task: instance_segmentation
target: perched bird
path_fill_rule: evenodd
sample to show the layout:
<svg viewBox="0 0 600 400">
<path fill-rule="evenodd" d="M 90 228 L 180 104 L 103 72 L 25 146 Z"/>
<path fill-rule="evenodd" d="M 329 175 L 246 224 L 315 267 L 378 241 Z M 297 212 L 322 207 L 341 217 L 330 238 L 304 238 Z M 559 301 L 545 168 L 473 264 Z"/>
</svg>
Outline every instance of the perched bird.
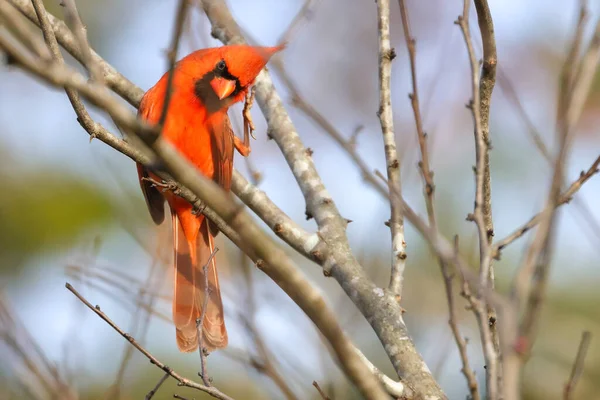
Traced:
<svg viewBox="0 0 600 400">
<path fill-rule="evenodd" d="M 163 137 L 169 142 L 203 174 L 229 191 L 231 182 L 234 148 L 245 157 L 250 153 L 249 132 L 252 123 L 245 112 L 243 141 L 234 135 L 227 113 L 232 104 L 244 100 L 250 86 L 273 54 L 283 47 L 253 47 L 240 45 L 198 50 L 183 58 L 175 65 L 171 88 L 172 92 L 162 130 Z M 218 232 L 217 228 L 201 214 L 195 214 L 190 203 L 169 191 L 164 192 L 158 189 L 155 183 L 161 179 L 139 163 L 137 167 L 141 186 L 151 217 L 156 224 L 161 224 L 165 218 L 164 203 L 166 199 L 171 211 L 174 246 L 174 292 L 172 309 L 178 348 L 183 352 L 191 352 L 198 348 L 198 333 L 196 322 L 201 316 L 203 307 L 206 307 L 202 328 L 202 347 L 209 351 L 227 346 L 228 338 L 224 322 L 223 308 L 215 260 L 211 255 L 214 248 L 214 237 Z M 143 96 L 137 115 L 149 122 L 155 124 L 160 122 L 167 90 L 168 72 Z M 205 264 L 207 268 L 209 297 L 205 305 Z"/>
</svg>

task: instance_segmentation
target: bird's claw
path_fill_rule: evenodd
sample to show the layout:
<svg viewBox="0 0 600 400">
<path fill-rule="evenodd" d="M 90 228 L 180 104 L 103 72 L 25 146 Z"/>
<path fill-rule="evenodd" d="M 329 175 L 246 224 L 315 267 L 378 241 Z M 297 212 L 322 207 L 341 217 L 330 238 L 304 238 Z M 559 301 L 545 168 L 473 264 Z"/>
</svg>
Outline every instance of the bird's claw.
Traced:
<svg viewBox="0 0 600 400">
<path fill-rule="evenodd" d="M 250 91 L 246 96 L 243 109 L 243 116 L 245 128 L 248 129 L 249 133 L 252 138 L 256 140 L 256 138 L 254 134 L 255 128 L 250 111 L 252 107 L 254 99 L 255 93 L 255 87 L 253 86 Z"/>
</svg>

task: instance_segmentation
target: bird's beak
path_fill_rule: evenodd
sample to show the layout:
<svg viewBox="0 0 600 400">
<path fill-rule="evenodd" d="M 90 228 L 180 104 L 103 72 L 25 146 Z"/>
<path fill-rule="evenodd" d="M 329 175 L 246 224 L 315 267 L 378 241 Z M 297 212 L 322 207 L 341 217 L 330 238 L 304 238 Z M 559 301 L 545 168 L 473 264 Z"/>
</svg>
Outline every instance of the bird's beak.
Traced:
<svg viewBox="0 0 600 400">
<path fill-rule="evenodd" d="M 236 87 L 236 83 L 234 80 L 230 80 L 219 77 L 215 77 L 209 82 L 212 88 L 219 99 L 222 100 L 227 97 L 233 93 Z"/>
</svg>

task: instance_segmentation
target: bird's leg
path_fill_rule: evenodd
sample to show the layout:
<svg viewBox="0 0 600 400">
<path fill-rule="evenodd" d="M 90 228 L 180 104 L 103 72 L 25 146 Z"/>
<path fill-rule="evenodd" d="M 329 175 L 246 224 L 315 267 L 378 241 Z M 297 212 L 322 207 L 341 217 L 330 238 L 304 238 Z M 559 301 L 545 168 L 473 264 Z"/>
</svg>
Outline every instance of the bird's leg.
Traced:
<svg viewBox="0 0 600 400">
<path fill-rule="evenodd" d="M 256 140 L 256 138 L 253 133 L 255 127 L 251 115 L 250 111 L 252 107 L 254 99 L 255 93 L 255 87 L 251 87 L 249 94 L 247 94 L 245 100 L 242 115 L 243 113 L 244 138 L 243 142 L 238 138 L 234 136 L 234 145 L 237 150 L 242 156 L 247 157 L 250 153 L 251 150 L 250 145 L 250 136 Z"/>
<path fill-rule="evenodd" d="M 251 115 L 250 111 L 253 105 L 255 94 L 255 85 L 250 90 L 249 94 L 246 95 L 243 109 L 244 127 L 245 125 L 244 132 L 244 141 L 249 147 L 249 141 L 248 132 L 251 137 L 256 140 L 256 138 L 253 133 L 255 127 Z"/>
<path fill-rule="evenodd" d="M 142 181 L 146 181 L 150 183 L 151 183 L 152 187 L 161 188 L 163 192 L 169 191 L 173 191 L 174 192 L 178 189 L 177 185 L 172 182 L 168 182 L 163 180 L 159 181 L 150 177 L 142 177 Z"/>
</svg>

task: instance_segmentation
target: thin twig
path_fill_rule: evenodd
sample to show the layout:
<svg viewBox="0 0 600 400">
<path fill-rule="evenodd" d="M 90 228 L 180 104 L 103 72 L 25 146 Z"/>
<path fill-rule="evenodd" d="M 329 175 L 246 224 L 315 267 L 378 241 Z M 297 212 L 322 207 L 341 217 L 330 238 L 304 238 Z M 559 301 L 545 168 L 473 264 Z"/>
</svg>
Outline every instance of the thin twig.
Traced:
<svg viewBox="0 0 600 400">
<path fill-rule="evenodd" d="M 448 263 L 440 258 L 440 262 L 444 280 L 445 290 L 449 311 L 449 318 L 448 322 L 455 342 L 458 349 L 462 365 L 461 371 L 465 377 L 470 394 L 471 400 L 480 400 L 477 379 L 474 370 L 471 368 L 467 351 L 467 339 L 463 337 L 458 325 L 458 321 L 456 307 L 452 282 L 454 275 L 449 269 Z M 469 302 L 472 308 L 476 307 L 475 300 L 470 293 L 469 286 L 463 275 L 462 280 L 463 287 L 462 294 Z M 455 251 L 458 257 L 458 235 L 455 238 Z"/>
<path fill-rule="evenodd" d="M 101 311 L 99 306 L 94 306 L 81 295 L 77 290 L 73 288 L 71 284 L 67 283 L 64 286 L 71 292 L 84 304 L 122 336 L 129 342 L 153 364 L 178 381 L 180 386 L 190 387 L 204 392 L 216 398 L 224 400 L 232 400 L 232 398 L 226 395 L 216 388 L 214 387 L 208 387 L 190 380 L 178 374 L 172 369 L 160 361 L 147 350 L 138 343 L 132 336 L 125 332 L 116 324 L 103 312 Z"/>
<path fill-rule="evenodd" d="M 150 400 L 155 395 L 162 384 L 168 379 L 170 375 L 169 373 L 165 373 L 162 377 L 157 383 L 153 389 L 146 395 L 145 400 Z"/>
<path fill-rule="evenodd" d="M 493 270 L 491 266 L 491 242 L 493 235 L 493 227 L 491 215 L 491 186 L 489 166 L 489 111 L 492 92 L 495 81 L 496 52 L 492 21 L 487 0 L 475 0 L 484 50 L 484 63 L 480 78 L 479 73 L 479 64 L 476 57 L 470 32 L 469 21 L 470 0 L 464 0 L 463 11 L 462 15 L 458 17 L 456 23 L 460 28 L 464 38 L 469 58 L 471 73 L 472 98 L 468 106 L 473 115 L 476 156 L 475 175 L 476 179 L 475 204 L 473 213 L 467 218 L 475 222 L 479 236 L 480 260 L 480 288 L 494 287 Z M 474 310 L 478 323 L 484 355 L 486 362 L 486 381 L 487 399 L 495 400 L 499 394 L 498 343 L 495 337 L 495 311 L 486 303 Z M 483 298 L 482 293 L 477 293 L 477 298 Z"/>
<path fill-rule="evenodd" d="M 125 107 L 116 100 L 103 86 L 93 82 L 89 82 L 82 75 L 77 73 L 62 63 L 56 62 L 49 64 L 21 52 L 11 42 L 7 37 L 0 35 L 0 46 L 13 57 L 14 61 L 24 69 L 35 75 L 42 77 L 51 83 L 55 85 L 76 90 L 94 104 L 106 110 L 115 121 L 121 125 L 144 136 L 150 134 L 155 135 L 155 129 L 143 121 L 140 120 Z M 89 126 L 91 134 L 96 134 L 100 131 L 105 131 L 105 129 L 93 123 Z M 32 34 L 30 40 L 37 40 Z M 24 30 L 19 34 L 28 34 Z M 114 135 L 111 144 L 115 144 Z"/>
<path fill-rule="evenodd" d="M 33 38 L 29 31 L 30 26 L 20 17 L 18 11 L 12 6 L 6 2 L 0 2 L 0 26 L 4 24 L 18 37 L 22 44 L 33 52 L 42 59 L 47 61 L 51 59 L 51 56 L 47 48 L 41 43 Z"/>
<path fill-rule="evenodd" d="M 409 97 L 413 111 L 420 150 L 421 159 L 418 163 L 424 185 L 424 193 L 429 224 L 432 229 L 437 229 L 437 224 L 434 205 L 435 191 L 433 176 L 430 166 L 427 135 L 424 131 L 422 118 L 420 109 L 416 62 L 416 41 L 411 33 L 409 16 L 405 0 L 399 0 L 401 16 L 406 46 L 408 52 L 411 71 L 412 92 Z M 458 349 L 462 364 L 462 372 L 466 379 L 472 400 L 480 400 L 477 380 L 473 370 L 470 365 L 467 353 L 467 342 L 463 337 L 458 327 L 452 281 L 453 277 L 447 262 L 438 258 L 444 280 L 445 289 L 449 312 L 449 323 L 453 337 Z M 466 284 L 463 278 L 463 286 Z"/>
<path fill-rule="evenodd" d="M 4 293 L 0 289 L 0 329 L 0 343 L 4 342 L 8 349 L 12 350 L 16 358 L 20 360 L 23 368 L 14 370 L 22 385 L 24 390 L 28 391 L 32 389 L 39 394 L 30 397 L 35 398 L 63 398 L 67 400 L 74 400 L 78 397 L 75 388 L 70 385 L 68 381 L 63 375 L 56 364 L 50 360 L 28 330 L 17 317 L 9 305 Z M 11 368 L 11 362 L 7 366 Z M 43 389 L 42 393 L 37 389 Z M 9 355 L 5 355 L 6 360 Z"/>
<path fill-rule="evenodd" d="M 576 357 L 573 364 L 569 379 L 565 386 L 564 390 L 563 399 L 566 400 L 570 400 L 575 390 L 577 384 L 583 372 L 585 359 L 588 351 L 591 340 L 592 334 L 588 331 L 584 331 L 582 334 Z"/>
<path fill-rule="evenodd" d="M 323 400 L 331 400 L 329 396 L 324 392 L 316 381 L 313 381 L 312 385 L 316 388 L 319 393 L 319 394 Z"/>
<path fill-rule="evenodd" d="M 396 56 L 395 50 L 391 47 L 390 34 L 390 0 L 377 0 L 378 37 L 379 49 L 378 57 L 379 73 L 379 109 L 377 113 L 379 117 L 383 136 L 386 163 L 386 167 L 390 197 L 390 208 L 391 214 L 389 225 L 391 231 L 392 249 L 392 264 L 390 280 L 388 288 L 396 297 L 397 302 L 402 298 L 403 277 L 406 265 L 407 256 L 405 251 L 406 245 L 404 234 L 404 222 L 399 202 L 395 195 L 396 191 L 401 194 L 401 171 L 396 146 L 391 99 L 391 73 L 392 61 Z"/>
<path fill-rule="evenodd" d="M 61 0 L 60 4 L 64 6 L 66 20 L 71 26 L 77 40 L 80 51 L 83 57 L 83 63 L 88 70 L 93 80 L 99 83 L 102 83 L 103 79 L 100 67 L 94 60 L 88 40 L 87 35 L 87 30 L 82 21 L 78 10 L 76 6 L 75 0 Z"/>
<path fill-rule="evenodd" d="M 446 262 L 455 266 L 460 273 L 464 274 L 465 280 L 472 288 L 482 293 L 488 303 L 492 303 L 494 306 L 509 309 L 511 304 L 502 296 L 495 291 L 488 287 L 486 288 L 481 286 L 478 275 L 474 274 L 468 264 L 460 255 L 456 250 L 454 245 L 442 236 L 439 231 L 431 228 L 410 206 L 404 199 L 400 199 L 405 217 L 429 243 L 437 256 L 442 258 Z M 376 175 L 384 182 L 388 181 L 380 171 L 376 171 Z"/>
<path fill-rule="evenodd" d="M 412 93 L 409 93 L 409 97 L 413 111 L 416 128 L 420 149 L 421 159 L 418 164 L 424 183 L 424 188 L 428 218 L 431 226 L 435 225 L 434 198 L 435 187 L 433 180 L 433 172 L 430 168 L 430 164 L 428 146 L 428 137 L 424 130 L 420 107 L 418 85 L 416 61 L 416 41 L 411 32 L 409 18 L 405 0 L 399 0 L 400 9 L 406 47 L 408 52 L 411 72 Z"/>
<path fill-rule="evenodd" d="M 240 252 L 240 263 L 243 269 L 243 273 L 246 289 L 246 297 L 244 300 L 245 310 L 240 312 L 239 316 L 243 324 L 257 349 L 258 357 L 251 357 L 246 363 L 250 365 L 257 371 L 264 374 L 272 380 L 275 385 L 279 388 L 287 400 L 297 400 L 298 398 L 291 389 L 284 376 L 279 372 L 274 358 L 272 353 L 267 346 L 256 325 L 256 311 L 257 313 L 254 285 L 252 274 L 252 270 L 249 264 L 248 259 L 243 252 Z"/>
<path fill-rule="evenodd" d="M 282 44 L 289 42 L 290 38 L 296 34 L 300 27 L 301 23 L 306 21 L 310 19 L 314 12 L 314 9 L 316 6 L 317 1 L 313 0 L 305 0 L 302 6 L 299 11 L 288 25 L 284 33 L 281 34 L 279 40 L 276 42 Z"/>
<path fill-rule="evenodd" d="M 205 318 L 209 299 L 209 294 L 208 267 L 219 250 L 219 248 L 215 247 L 203 267 L 204 279 L 204 296 L 202 310 L 200 318 L 196 322 L 198 334 L 198 345 L 201 367 L 199 374 L 205 386 L 210 387 L 211 385 L 211 379 L 208 375 L 207 368 L 207 349 L 203 345 L 203 323 Z"/>
<path fill-rule="evenodd" d="M 189 7 L 189 0 L 180 0 L 175 22 L 173 35 L 170 48 L 167 53 L 168 69 L 167 88 L 158 125 L 162 128 L 164 125 L 168 112 L 168 108 L 171 100 L 173 89 L 173 82 L 176 59 L 181 37 L 183 32 Z"/>
<path fill-rule="evenodd" d="M 572 183 L 560 197 L 556 205 L 556 207 L 569 203 L 573 198 L 573 197 L 585 183 L 597 173 L 599 172 L 600 160 L 600 156 L 598 156 L 587 171 L 581 171 L 579 178 Z M 542 217 L 542 211 L 532 217 L 530 220 L 504 238 L 494 243 L 492 252 L 494 257 L 499 260 L 501 252 L 504 248 L 533 228 L 539 223 Z"/>
<path fill-rule="evenodd" d="M 158 293 L 151 290 L 155 282 L 163 282 L 163 277 L 168 269 L 160 268 L 160 251 L 163 246 L 156 246 L 155 254 L 153 254 L 153 260 L 148 274 L 145 281 L 138 290 L 137 296 L 133 299 L 136 305 L 134 312 L 132 314 L 132 321 L 131 330 L 132 334 L 140 337 L 139 342 L 143 345 L 151 318 L 154 313 L 154 303 Z M 125 378 L 125 372 L 129 362 L 134 354 L 135 349 L 131 346 L 126 346 L 121 361 L 114 383 L 107 396 L 112 399 L 118 399 L 120 396 L 121 387 Z M 131 286 L 127 286 L 125 293 L 127 295 L 131 294 Z M 160 279 L 153 281 L 156 272 L 161 274 Z M 148 295 L 147 301 L 143 298 Z M 141 317 L 145 318 L 139 323 Z M 88 271 L 81 271 L 84 274 Z"/>
<path fill-rule="evenodd" d="M 511 104 L 515 109 L 518 115 L 526 125 L 526 131 L 529 135 L 536 146 L 540 153 L 551 167 L 553 159 L 539 131 L 535 126 L 531 119 L 528 115 L 521 100 L 518 95 L 511 81 L 507 75 L 502 69 L 498 69 L 498 83 L 503 92 L 508 98 Z M 574 198 L 572 203 L 575 210 L 580 216 L 596 234 L 600 239 L 600 226 L 597 221 L 593 218 L 588 206 L 580 198 Z M 498 259 L 501 255 L 497 248 L 493 248 L 494 259 Z M 581 10 L 580 12 L 580 21 L 581 19 Z M 585 0 L 580 1 L 585 2 Z"/>
</svg>

